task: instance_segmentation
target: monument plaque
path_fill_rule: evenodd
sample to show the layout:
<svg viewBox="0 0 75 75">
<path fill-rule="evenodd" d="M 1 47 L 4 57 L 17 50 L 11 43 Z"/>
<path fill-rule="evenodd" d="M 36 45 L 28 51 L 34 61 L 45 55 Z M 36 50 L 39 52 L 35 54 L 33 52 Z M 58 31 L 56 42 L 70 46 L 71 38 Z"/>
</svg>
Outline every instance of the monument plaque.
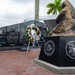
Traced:
<svg viewBox="0 0 75 75">
<path fill-rule="evenodd" d="M 1 35 L 0 33 L 0 47 L 3 47 L 7 45 L 6 40 L 6 35 L 1 34 L 3 35 Z"/>
<path fill-rule="evenodd" d="M 7 46 L 6 37 L 6 27 L 1 27 L 0 30 L 0 47 L 2 47 Z"/>
<path fill-rule="evenodd" d="M 55 45 L 53 41 L 51 40 L 49 41 L 48 41 L 45 43 L 44 52 L 47 56 L 50 56 L 54 53 L 55 49 Z"/>
<path fill-rule="evenodd" d="M 75 59 L 75 41 L 70 41 L 66 46 L 65 48 L 66 52 L 66 53 L 70 58 Z"/>
<path fill-rule="evenodd" d="M 19 34 L 18 29 L 18 25 L 11 25 L 13 26 L 8 26 L 7 29 L 7 42 L 8 46 L 14 46 L 19 45 Z"/>
</svg>

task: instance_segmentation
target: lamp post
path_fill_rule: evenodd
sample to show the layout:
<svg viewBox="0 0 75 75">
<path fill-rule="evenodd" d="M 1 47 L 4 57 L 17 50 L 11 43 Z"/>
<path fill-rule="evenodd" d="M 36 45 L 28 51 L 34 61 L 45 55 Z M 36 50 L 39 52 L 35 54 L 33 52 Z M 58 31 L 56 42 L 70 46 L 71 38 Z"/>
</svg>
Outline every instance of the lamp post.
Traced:
<svg viewBox="0 0 75 75">
<path fill-rule="evenodd" d="M 39 0 L 35 0 L 35 20 L 38 21 L 39 21 Z"/>
</svg>

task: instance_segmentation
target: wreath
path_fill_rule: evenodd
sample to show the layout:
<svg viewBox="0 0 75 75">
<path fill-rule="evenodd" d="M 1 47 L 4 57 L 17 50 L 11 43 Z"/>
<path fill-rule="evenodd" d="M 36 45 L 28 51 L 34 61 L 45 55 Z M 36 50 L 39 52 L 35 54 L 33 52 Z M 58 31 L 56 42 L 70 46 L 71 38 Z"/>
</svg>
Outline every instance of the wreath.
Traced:
<svg viewBox="0 0 75 75">
<path fill-rule="evenodd" d="M 33 38 L 34 40 L 32 33 L 31 35 L 31 30 L 35 30 L 36 32 L 36 34 L 39 38 L 41 35 L 41 33 L 39 29 L 36 25 L 32 24 L 28 26 L 27 25 L 26 31 L 28 38 L 29 36 L 29 41 L 33 41 Z"/>
</svg>

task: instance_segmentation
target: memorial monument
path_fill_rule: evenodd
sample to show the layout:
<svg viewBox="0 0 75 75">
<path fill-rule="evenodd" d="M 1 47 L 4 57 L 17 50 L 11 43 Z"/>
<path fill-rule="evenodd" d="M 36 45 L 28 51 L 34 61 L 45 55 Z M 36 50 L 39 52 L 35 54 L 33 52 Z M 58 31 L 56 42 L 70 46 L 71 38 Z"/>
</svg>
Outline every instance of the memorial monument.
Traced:
<svg viewBox="0 0 75 75">
<path fill-rule="evenodd" d="M 45 37 L 44 40 L 45 41 L 42 46 L 39 58 L 38 60 L 41 60 L 45 62 L 45 63 L 42 64 L 41 62 L 42 67 L 44 64 L 44 67 L 46 67 L 58 73 L 75 73 L 75 69 L 72 67 L 75 67 L 75 10 L 74 8 L 68 0 L 64 0 L 64 2 L 62 4 L 62 9 L 60 13 L 56 19 L 57 26 L 51 31 L 51 36 L 49 37 Z M 53 64 L 53 66 L 49 65 L 47 64 Z M 68 68 L 65 69 L 65 67 L 66 67 Z M 50 66 L 51 68 L 48 67 Z M 54 66 L 55 64 L 55 68 Z M 62 66 L 63 68 L 61 68 Z M 40 61 L 39 62 L 40 64 Z M 56 68 L 57 67 L 59 68 Z"/>
<path fill-rule="evenodd" d="M 53 29 L 52 34 L 52 36 L 75 36 L 75 30 L 74 32 L 75 22 L 75 10 L 71 3 L 67 0 L 65 0 L 62 4 L 62 9 L 60 13 L 56 19 L 57 26 Z"/>
</svg>

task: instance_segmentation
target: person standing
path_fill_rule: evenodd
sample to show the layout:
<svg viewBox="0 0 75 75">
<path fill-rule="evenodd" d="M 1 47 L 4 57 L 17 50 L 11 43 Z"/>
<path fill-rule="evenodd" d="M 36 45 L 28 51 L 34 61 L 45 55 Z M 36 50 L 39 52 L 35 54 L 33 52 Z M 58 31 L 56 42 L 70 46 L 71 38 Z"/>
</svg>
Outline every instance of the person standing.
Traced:
<svg viewBox="0 0 75 75">
<path fill-rule="evenodd" d="M 39 37 L 40 36 L 36 35 L 36 33 L 34 33 L 33 38 L 33 46 L 38 46 L 38 43 Z"/>
<path fill-rule="evenodd" d="M 34 34 L 33 32 L 33 46 L 35 46 L 36 36 L 35 32 Z"/>
</svg>

